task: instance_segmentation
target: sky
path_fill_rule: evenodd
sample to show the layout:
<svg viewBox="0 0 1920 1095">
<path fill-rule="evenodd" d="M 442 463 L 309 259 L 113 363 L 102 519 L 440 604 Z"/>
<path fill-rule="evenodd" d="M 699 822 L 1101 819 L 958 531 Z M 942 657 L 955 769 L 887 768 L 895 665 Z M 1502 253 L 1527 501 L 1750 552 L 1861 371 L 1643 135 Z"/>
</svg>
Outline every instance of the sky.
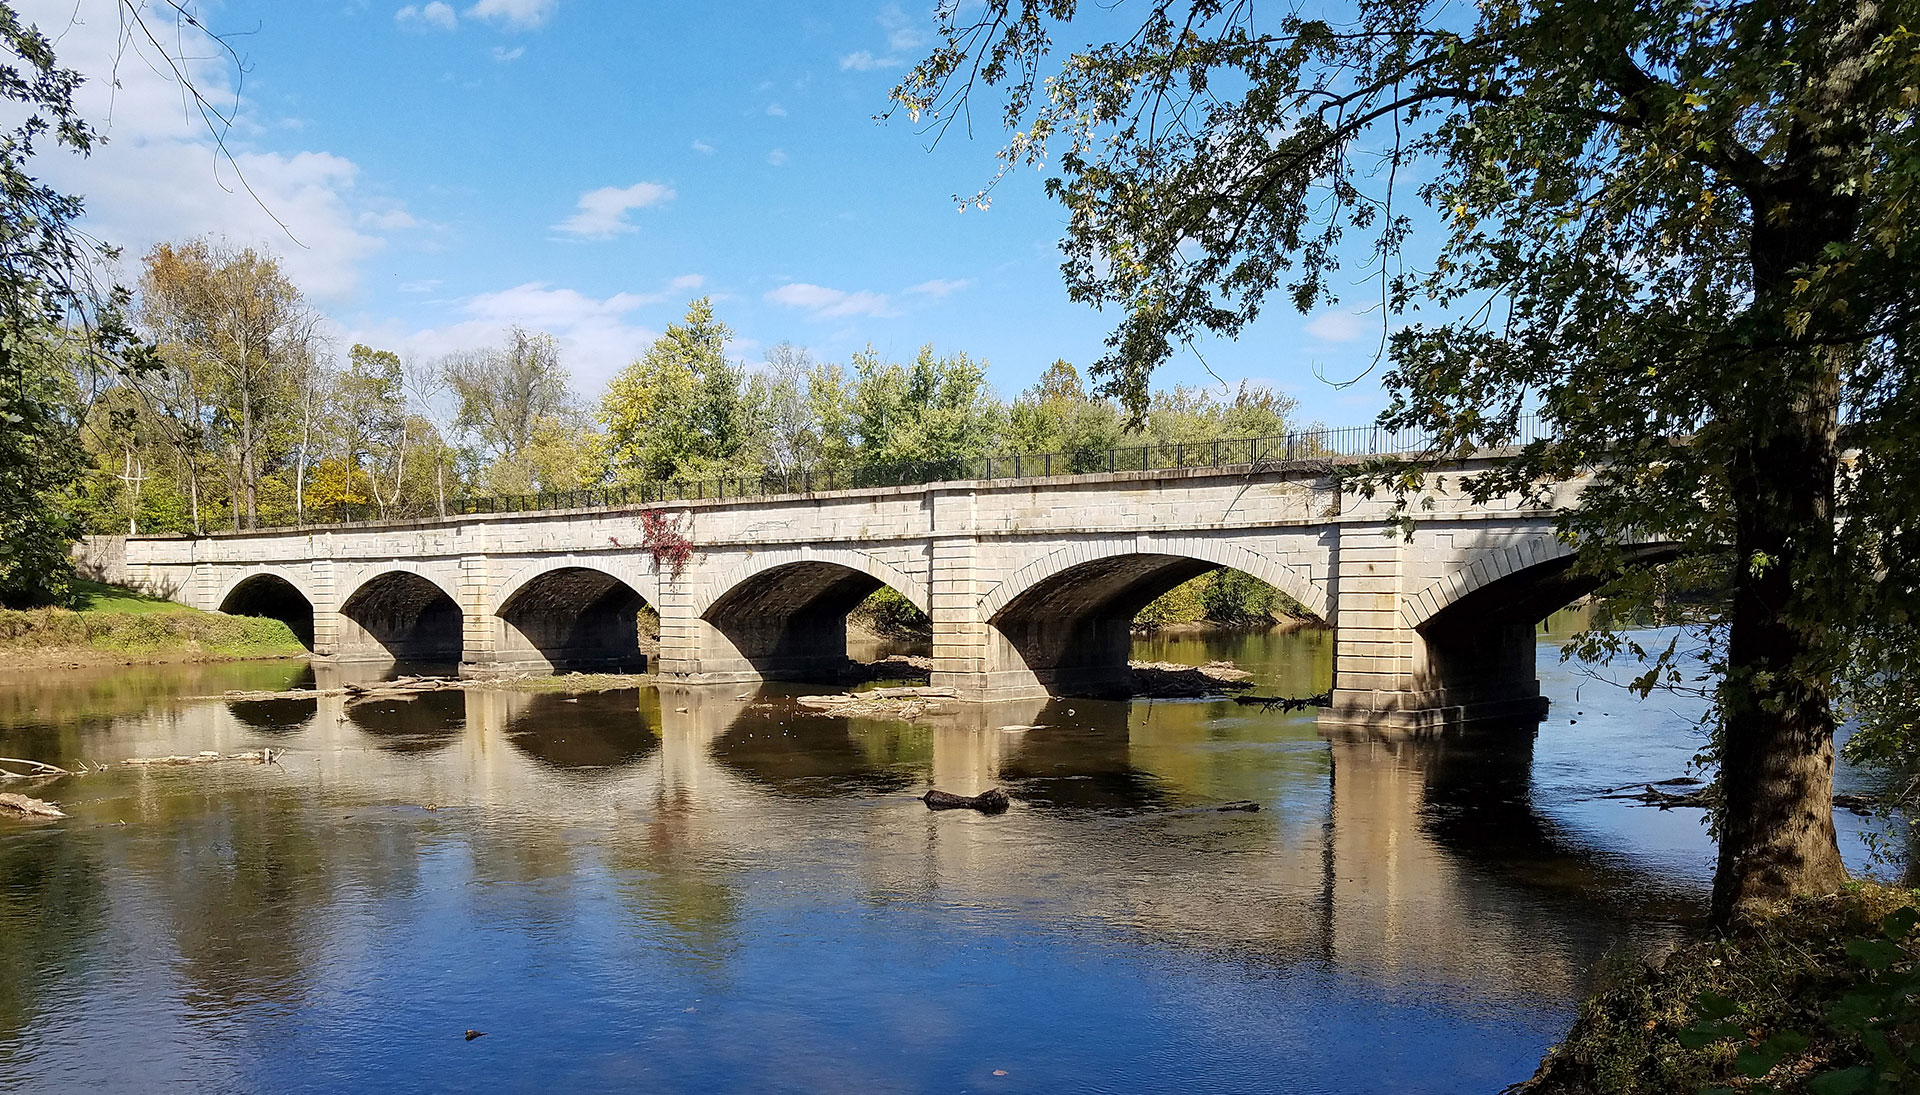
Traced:
<svg viewBox="0 0 1920 1095">
<path fill-rule="evenodd" d="M 149 13 L 169 52 L 189 58 L 194 84 L 234 122 L 224 135 L 230 163 L 153 46 L 121 18 L 119 0 L 17 0 L 15 7 L 53 40 L 61 63 L 86 75 L 79 106 L 108 140 L 91 158 L 43 157 L 43 176 L 86 201 L 88 231 L 125 249 L 130 270 L 154 243 L 203 235 L 269 250 L 326 317 L 337 354 L 358 341 L 423 359 L 497 343 L 511 324 L 554 334 L 577 391 L 588 399 L 703 293 L 734 332 L 731 353 L 751 367 L 781 340 L 839 362 L 868 345 L 893 360 L 909 359 L 923 344 L 985 360 L 996 391 L 1011 400 L 1058 357 L 1086 367 L 1119 316 L 1069 301 L 1059 267 L 1065 215 L 1029 170 L 1002 181 L 988 210 L 958 206 L 993 175 L 1002 134 L 994 111 L 978 111 L 972 138 L 956 127 L 938 144 L 903 118 L 877 123 L 894 82 L 933 43 L 931 7 L 867 0 L 790 4 L 616 2 L 612 0 L 229 0 L 187 6 L 234 51 Z M 1180 355 L 1154 379 L 1157 387 L 1255 380 L 1299 399 L 1301 419 L 1341 425 L 1369 422 L 1385 401 L 1368 371 L 1379 343 L 1379 318 L 1339 309 L 1302 317 L 1277 300 L 1246 335 Z"/>
</svg>

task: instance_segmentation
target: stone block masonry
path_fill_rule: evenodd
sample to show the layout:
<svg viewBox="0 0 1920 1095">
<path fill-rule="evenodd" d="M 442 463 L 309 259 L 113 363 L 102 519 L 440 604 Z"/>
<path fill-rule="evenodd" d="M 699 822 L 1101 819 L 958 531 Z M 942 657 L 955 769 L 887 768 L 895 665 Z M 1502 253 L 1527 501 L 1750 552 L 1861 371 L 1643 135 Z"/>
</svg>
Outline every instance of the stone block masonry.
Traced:
<svg viewBox="0 0 1920 1095">
<path fill-rule="evenodd" d="M 506 667 L 631 668 L 647 660 L 633 640 L 635 613 L 648 605 L 661 617 L 654 671 L 686 683 L 829 679 L 846 660 L 845 614 L 875 589 L 889 587 L 932 617 L 934 682 L 977 701 L 1105 693 L 1124 686 L 1131 617 L 1161 592 L 1215 567 L 1234 567 L 1273 585 L 1324 618 L 1336 632 L 1332 704 L 1320 717 L 1329 730 L 1404 737 L 1543 712 L 1530 651 L 1538 618 L 1591 588 L 1569 575 L 1570 550 L 1555 539 L 1550 512 L 1446 499 L 1407 536 L 1386 530 L 1386 503 L 1342 491 L 1338 461 L 1265 470 L 1207 469 L 935 484 L 668 504 L 697 550 L 681 573 L 664 573 L 640 546 L 639 507 L 553 511 L 184 537 L 93 537 L 78 550 L 101 572 L 199 608 L 298 617 L 319 658 L 440 658 L 479 673 Z M 1471 462 L 1445 470 L 1453 483 L 1476 466 Z"/>
</svg>

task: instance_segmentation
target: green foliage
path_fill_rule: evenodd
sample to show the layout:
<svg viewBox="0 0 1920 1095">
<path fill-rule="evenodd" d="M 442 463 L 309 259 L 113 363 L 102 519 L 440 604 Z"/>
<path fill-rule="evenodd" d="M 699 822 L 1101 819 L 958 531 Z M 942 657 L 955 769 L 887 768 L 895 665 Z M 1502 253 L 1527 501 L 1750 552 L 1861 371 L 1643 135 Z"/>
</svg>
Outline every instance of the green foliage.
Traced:
<svg viewBox="0 0 1920 1095">
<path fill-rule="evenodd" d="M 749 445 L 749 419 L 740 370 L 724 356 L 731 329 L 716 319 L 708 297 L 693 300 L 682 323 L 670 324 L 664 334 L 612 381 L 600 407 L 600 419 L 607 432 L 608 457 L 617 483 L 699 478 L 741 474 L 740 458 Z"/>
<path fill-rule="evenodd" d="M 1229 568 L 1219 568 L 1183 583 L 1150 603 L 1135 616 L 1134 623 L 1138 628 L 1153 629 L 1170 624 L 1204 622 L 1236 626 L 1269 625 L 1279 618 L 1312 619 L 1311 613 L 1285 594 L 1248 574 Z"/>
<path fill-rule="evenodd" d="M 855 355 L 850 425 L 858 440 L 861 463 L 883 467 L 909 466 L 930 474 L 956 474 L 973 460 L 986 455 L 995 446 L 1005 412 L 987 384 L 983 367 L 962 354 L 936 358 L 929 344 L 922 347 L 911 366 L 883 361 L 870 349 Z"/>
<path fill-rule="evenodd" d="M 1656 972 L 1638 966 L 1612 971 L 1584 1004 L 1573 1031 L 1548 1059 L 1541 1076 L 1520 1091 L 1591 1090 L 1612 1095 L 1678 1091 L 1728 1092 L 1886 1093 L 1912 1091 L 1920 1080 L 1920 942 L 1915 891 L 1859 885 L 1836 897 L 1798 902 L 1732 936 L 1718 938 L 1677 951 Z"/>
<path fill-rule="evenodd" d="M 850 618 L 862 624 L 876 634 L 887 637 L 909 639 L 926 639 L 931 637 L 931 622 L 929 617 L 904 596 L 890 587 L 881 586 L 850 613 Z"/>
<path fill-rule="evenodd" d="M 11 6 L 0 5 L 0 96 L 11 105 L 0 141 L 0 268 L 0 605 L 59 602 L 73 573 L 65 548 L 74 524 L 72 494 L 82 466 L 77 460 L 78 395 L 72 378 L 111 367 L 133 343 L 123 317 L 129 294 L 117 287 L 102 291 L 91 282 L 95 270 L 118 253 L 89 241 L 75 226 L 82 213 L 81 201 L 44 185 L 36 175 L 45 168 L 43 142 L 83 156 L 90 152 L 97 137 L 75 111 L 72 96 L 80 77 L 58 65 L 49 39 L 21 22 Z"/>
</svg>

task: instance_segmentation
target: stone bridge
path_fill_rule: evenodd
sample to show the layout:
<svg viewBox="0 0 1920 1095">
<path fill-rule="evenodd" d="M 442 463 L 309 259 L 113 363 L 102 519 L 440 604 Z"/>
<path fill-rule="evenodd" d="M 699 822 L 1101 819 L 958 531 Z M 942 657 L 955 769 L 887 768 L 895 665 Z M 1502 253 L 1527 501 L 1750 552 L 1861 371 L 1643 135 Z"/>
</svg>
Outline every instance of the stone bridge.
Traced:
<svg viewBox="0 0 1920 1095">
<path fill-rule="evenodd" d="M 1264 468 L 1200 469 L 957 482 L 667 504 L 697 549 L 681 573 L 664 572 L 643 547 L 639 507 L 561 510 L 184 537 L 97 538 L 86 545 L 98 571 L 196 607 L 285 619 L 320 658 L 452 661 L 478 673 L 507 667 L 638 668 L 644 664 L 635 618 L 644 603 L 660 615 L 657 674 L 689 683 L 771 679 L 832 681 L 846 662 L 846 613 L 885 585 L 932 617 L 934 681 L 976 700 L 1109 693 L 1125 685 L 1132 617 L 1170 588 L 1217 567 L 1235 568 L 1281 589 L 1336 630 L 1334 688 L 1323 726 L 1386 733 L 1423 733 L 1476 721 L 1534 717 L 1544 709 L 1533 670 L 1535 623 L 1594 585 L 1571 572 L 1572 550 L 1554 537 L 1550 511 L 1503 504 L 1476 506 L 1442 490 L 1409 539 L 1385 529 L 1389 503 L 1343 488 L 1337 459 Z M 1553 504 L 1571 502 L 1580 484 L 1561 485 Z M 1447 469 L 1448 482 L 1474 471 L 1475 460 Z"/>
</svg>

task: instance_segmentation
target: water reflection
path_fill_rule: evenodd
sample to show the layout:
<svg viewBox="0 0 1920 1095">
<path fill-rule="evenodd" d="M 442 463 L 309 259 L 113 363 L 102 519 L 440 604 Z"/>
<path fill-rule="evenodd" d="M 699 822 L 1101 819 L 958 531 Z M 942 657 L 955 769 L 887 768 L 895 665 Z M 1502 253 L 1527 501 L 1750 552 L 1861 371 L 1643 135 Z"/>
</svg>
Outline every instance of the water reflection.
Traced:
<svg viewBox="0 0 1920 1095">
<path fill-rule="evenodd" d="M 112 771 L 46 787 L 74 816 L 61 825 L 0 831 L 0 1062 L 8 1080 L 46 1088 L 153 1084 L 298 1091 L 361 1087 L 951 1089 L 985 1082 L 995 1066 L 1029 1089 L 1269 1089 L 1280 1061 L 1289 1085 L 1311 1090 L 1489 1091 L 1526 1075 L 1604 951 L 1665 939 L 1698 914 L 1710 865 L 1697 823 L 1600 799 L 1591 790 L 1670 766 L 1693 747 L 1686 735 L 1583 718 L 1580 725 L 1398 745 L 1321 739 L 1311 714 L 1275 715 L 1220 701 L 1048 702 L 940 710 L 919 723 L 826 716 L 794 704 L 792 689 L 653 688 L 570 697 L 471 690 L 360 704 L 325 696 L 304 721 L 218 701 L 103 702 L 99 717 L 0 727 L 1 754 L 51 741 L 56 759 L 275 746 L 283 764 Z M 1325 643 L 1310 633 L 1294 638 L 1226 637 L 1266 690 L 1315 691 Z M 963 794 L 1004 786 L 1019 802 L 1003 817 L 931 813 L 911 797 L 930 785 Z M 1222 647 L 1181 639 L 1145 653 L 1211 661 Z M 1215 810 L 1233 799 L 1259 802 L 1256 814 Z"/>
<path fill-rule="evenodd" d="M 468 701 L 466 692 L 458 690 L 424 692 L 409 698 L 363 700 L 344 704 L 345 718 L 358 728 L 373 737 L 380 748 L 400 754 L 424 753 L 446 748 L 458 738 L 466 724 Z"/>
<path fill-rule="evenodd" d="M 501 697 L 509 702 L 504 728 L 509 742 L 529 757 L 554 769 L 619 768 L 636 763 L 660 747 L 658 691 L 629 689 L 568 696 L 553 694 Z"/>
</svg>

